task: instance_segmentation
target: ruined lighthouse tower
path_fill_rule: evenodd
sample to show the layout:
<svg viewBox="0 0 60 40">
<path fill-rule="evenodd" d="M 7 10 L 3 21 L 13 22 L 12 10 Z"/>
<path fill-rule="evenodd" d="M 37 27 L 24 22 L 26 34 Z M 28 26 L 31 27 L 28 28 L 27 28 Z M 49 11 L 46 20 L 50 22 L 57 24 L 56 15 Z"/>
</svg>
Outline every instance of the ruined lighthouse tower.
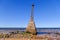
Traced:
<svg viewBox="0 0 60 40">
<path fill-rule="evenodd" d="M 32 4 L 32 8 L 31 13 L 30 20 L 26 29 L 26 32 L 33 34 L 34 34 L 38 33 L 36 32 L 36 28 L 34 20 L 34 4 Z"/>
</svg>

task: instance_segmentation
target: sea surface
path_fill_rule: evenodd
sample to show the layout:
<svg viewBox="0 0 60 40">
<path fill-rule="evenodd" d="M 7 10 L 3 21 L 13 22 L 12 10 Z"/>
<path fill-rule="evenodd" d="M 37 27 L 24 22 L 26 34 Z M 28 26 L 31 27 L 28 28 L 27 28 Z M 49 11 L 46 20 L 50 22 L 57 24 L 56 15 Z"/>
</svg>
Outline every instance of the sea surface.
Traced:
<svg viewBox="0 0 60 40">
<path fill-rule="evenodd" d="M 43 34 L 54 33 L 60 33 L 60 28 L 36 28 L 37 32 L 37 34 Z M 0 28 L 0 33 L 7 33 L 18 30 L 21 31 L 23 31 L 24 32 L 26 28 Z"/>
</svg>

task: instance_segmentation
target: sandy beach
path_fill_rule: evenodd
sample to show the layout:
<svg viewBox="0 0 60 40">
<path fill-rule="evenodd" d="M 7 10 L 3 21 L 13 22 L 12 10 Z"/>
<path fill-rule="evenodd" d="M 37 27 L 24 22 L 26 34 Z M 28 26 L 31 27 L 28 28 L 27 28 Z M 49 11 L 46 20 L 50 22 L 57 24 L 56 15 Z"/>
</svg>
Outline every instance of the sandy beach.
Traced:
<svg viewBox="0 0 60 40">
<path fill-rule="evenodd" d="M 23 37 L 15 38 L 17 37 L 13 38 L 0 38 L 0 40 L 60 40 L 60 36 L 56 35 L 58 36 L 56 36 L 45 34 L 41 35 L 36 35 L 31 38 L 27 37 Z"/>
</svg>

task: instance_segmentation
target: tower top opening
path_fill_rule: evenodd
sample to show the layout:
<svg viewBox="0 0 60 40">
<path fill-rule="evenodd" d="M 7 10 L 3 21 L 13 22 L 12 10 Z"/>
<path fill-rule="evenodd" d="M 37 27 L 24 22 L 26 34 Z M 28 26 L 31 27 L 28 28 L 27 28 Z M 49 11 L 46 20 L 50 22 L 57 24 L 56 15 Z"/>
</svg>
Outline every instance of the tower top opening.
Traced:
<svg viewBox="0 0 60 40">
<path fill-rule="evenodd" d="M 34 4 L 31 5 L 34 6 Z"/>
</svg>

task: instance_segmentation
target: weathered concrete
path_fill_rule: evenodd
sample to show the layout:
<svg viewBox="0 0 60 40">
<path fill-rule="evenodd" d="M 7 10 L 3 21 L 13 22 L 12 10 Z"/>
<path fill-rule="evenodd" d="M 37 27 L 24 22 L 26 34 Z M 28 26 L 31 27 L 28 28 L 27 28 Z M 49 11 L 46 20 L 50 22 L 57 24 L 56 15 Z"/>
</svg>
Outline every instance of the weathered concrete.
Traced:
<svg viewBox="0 0 60 40">
<path fill-rule="evenodd" d="M 36 29 L 34 21 L 33 13 L 34 9 L 34 5 L 32 3 L 32 9 L 31 16 L 30 20 L 26 29 L 26 32 L 33 33 L 31 34 L 36 34 Z"/>
</svg>

